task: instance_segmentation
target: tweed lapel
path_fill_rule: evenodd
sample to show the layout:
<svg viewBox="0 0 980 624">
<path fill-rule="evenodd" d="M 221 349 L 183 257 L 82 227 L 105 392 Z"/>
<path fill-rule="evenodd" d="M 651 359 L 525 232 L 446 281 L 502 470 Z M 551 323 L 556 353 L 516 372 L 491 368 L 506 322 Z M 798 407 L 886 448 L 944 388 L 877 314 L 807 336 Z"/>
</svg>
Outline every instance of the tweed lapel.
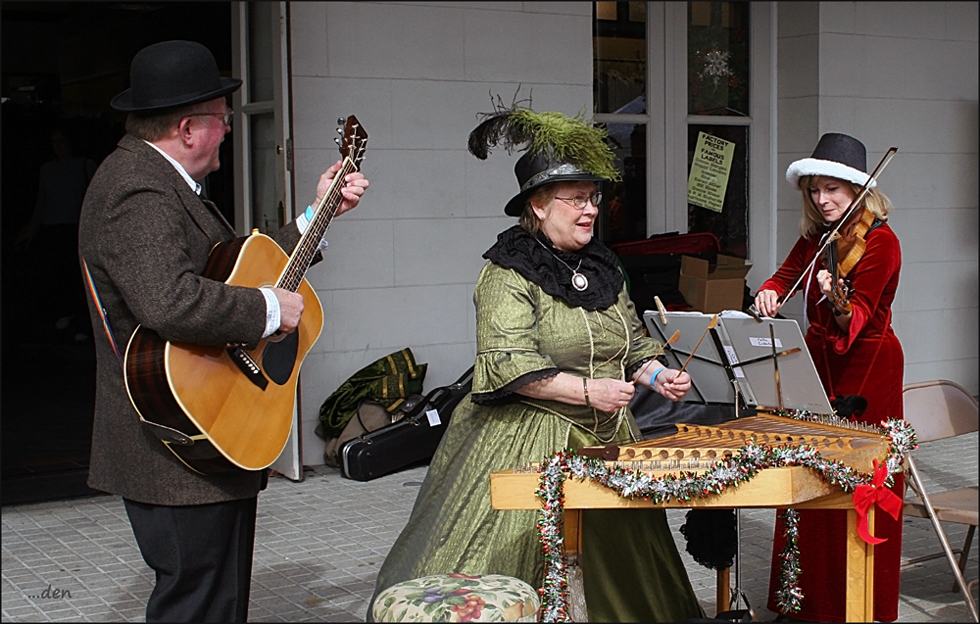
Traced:
<svg viewBox="0 0 980 624">
<path fill-rule="evenodd" d="M 190 216 L 212 242 L 219 242 L 237 236 L 234 230 L 212 201 L 201 197 L 194 193 L 175 169 L 171 166 L 174 174 L 180 182 L 175 187 L 182 203 Z"/>
<path fill-rule="evenodd" d="M 211 242 L 221 242 L 237 236 L 235 230 L 212 201 L 198 196 L 190 187 L 173 165 L 169 162 L 155 149 L 140 139 L 126 135 L 119 145 L 143 155 L 143 161 L 151 163 L 165 174 L 188 214 Z"/>
</svg>

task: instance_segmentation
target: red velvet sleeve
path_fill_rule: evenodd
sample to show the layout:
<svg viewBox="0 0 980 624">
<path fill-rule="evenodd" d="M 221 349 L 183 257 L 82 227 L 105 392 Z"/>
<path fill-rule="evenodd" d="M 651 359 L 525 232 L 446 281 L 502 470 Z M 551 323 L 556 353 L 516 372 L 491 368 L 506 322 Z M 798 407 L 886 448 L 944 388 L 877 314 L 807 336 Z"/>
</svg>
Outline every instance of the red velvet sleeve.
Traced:
<svg viewBox="0 0 980 624">
<path fill-rule="evenodd" d="M 815 242 L 800 237 L 783 263 L 773 276 L 763 283 L 759 290 L 774 290 L 780 297 L 785 293 L 788 298 L 791 293 L 785 292 L 799 278 L 800 274 L 808 265 L 811 260 L 816 248 Z"/>
<path fill-rule="evenodd" d="M 855 291 L 850 300 L 852 305 L 852 316 L 848 331 L 844 332 L 834 323 L 828 329 L 828 336 L 836 353 L 841 354 L 845 353 L 863 330 L 871 323 L 876 312 L 882 304 L 883 295 L 887 289 L 892 289 L 897 285 L 894 280 L 901 267 L 901 254 L 899 241 L 890 228 L 882 227 L 871 231 L 866 238 L 867 246 L 865 252 L 848 276 Z M 890 291 L 886 305 L 890 306 L 894 293 Z"/>
</svg>

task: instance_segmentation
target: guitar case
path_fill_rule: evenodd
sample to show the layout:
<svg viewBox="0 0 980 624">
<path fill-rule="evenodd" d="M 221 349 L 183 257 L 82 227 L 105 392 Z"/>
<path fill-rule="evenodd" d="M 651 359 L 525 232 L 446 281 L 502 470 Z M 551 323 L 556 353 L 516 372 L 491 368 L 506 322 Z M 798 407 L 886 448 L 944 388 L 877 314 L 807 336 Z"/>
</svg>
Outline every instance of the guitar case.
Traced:
<svg viewBox="0 0 980 624">
<path fill-rule="evenodd" d="M 437 388 L 429 392 L 400 420 L 347 441 L 341 449 L 341 476 L 360 481 L 368 481 L 408 467 L 429 461 L 437 448 L 452 416 L 453 411 L 460 401 L 469 394 L 472 386 L 473 367 L 470 367 L 457 381 L 450 385 Z"/>
</svg>

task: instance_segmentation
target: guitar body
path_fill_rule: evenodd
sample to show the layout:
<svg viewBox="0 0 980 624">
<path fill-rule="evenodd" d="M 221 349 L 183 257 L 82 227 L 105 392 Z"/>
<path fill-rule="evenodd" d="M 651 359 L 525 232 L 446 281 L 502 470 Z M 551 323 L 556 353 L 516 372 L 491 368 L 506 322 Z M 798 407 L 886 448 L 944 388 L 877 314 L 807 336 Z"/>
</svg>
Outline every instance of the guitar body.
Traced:
<svg viewBox="0 0 980 624">
<path fill-rule="evenodd" d="M 164 341 L 152 330 L 138 326 L 127 347 L 124 365 L 127 392 L 141 419 L 157 434 L 168 448 L 191 469 L 207 475 L 239 469 L 260 470 L 272 464 L 284 449 L 292 426 L 298 374 L 303 360 L 321 333 L 323 320 L 322 306 L 312 286 L 303 277 L 296 291 L 304 296 L 305 308 L 297 331 L 280 337 L 262 339 L 254 349 L 206 346 Z M 274 287 L 291 260 L 271 238 L 258 233 L 214 247 L 203 275 L 233 285 L 249 287 Z"/>
</svg>

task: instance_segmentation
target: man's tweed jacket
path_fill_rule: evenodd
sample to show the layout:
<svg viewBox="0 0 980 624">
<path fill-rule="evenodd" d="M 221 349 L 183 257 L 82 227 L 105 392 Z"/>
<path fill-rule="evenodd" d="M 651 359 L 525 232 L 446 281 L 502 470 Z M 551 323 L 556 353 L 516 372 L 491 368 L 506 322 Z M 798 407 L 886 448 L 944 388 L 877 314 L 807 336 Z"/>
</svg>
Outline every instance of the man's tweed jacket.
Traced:
<svg viewBox="0 0 980 624">
<path fill-rule="evenodd" d="M 266 301 L 257 289 L 231 286 L 201 277 L 213 245 L 236 238 L 236 234 L 212 203 L 201 200 L 165 157 L 141 140 L 127 134 L 99 168 L 90 185 L 81 212 L 79 231 L 79 255 L 86 261 L 121 352 L 138 324 L 156 331 L 163 339 L 201 344 L 254 343 L 260 339 L 266 325 Z M 89 303 L 97 351 L 97 389 L 88 486 L 143 503 L 162 505 L 194 505 L 253 497 L 265 486 L 265 470 L 204 477 L 185 467 L 141 422 L 126 393 L 121 368 L 103 328 L 101 319 L 90 297 Z M 288 225 L 272 236 L 284 250 L 291 251 L 300 237 L 295 224 Z"/>
</svg>

